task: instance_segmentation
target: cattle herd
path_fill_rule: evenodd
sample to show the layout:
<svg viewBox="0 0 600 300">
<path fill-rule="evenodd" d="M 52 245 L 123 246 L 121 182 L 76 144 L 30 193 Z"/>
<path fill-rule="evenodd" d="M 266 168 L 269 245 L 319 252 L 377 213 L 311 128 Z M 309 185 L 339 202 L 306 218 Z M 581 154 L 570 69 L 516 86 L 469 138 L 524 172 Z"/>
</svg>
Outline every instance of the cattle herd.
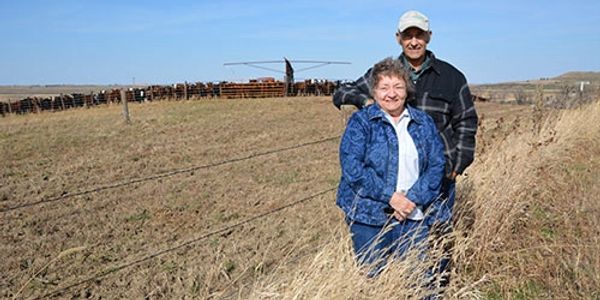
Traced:
<svg viewBox="0 0 600 300">
<path fill-rule="evenodd" d="M 316 80 L 307 80 L 290 84 L 269 78 L 264 78 L 244 83 L 220 82 L 216 83 L 188 83 L 168 85 L 153 85 L 141 88 L 130 88 L 125 91 L 127 102 L 141 102 L 161 100 L 180 100 L 214 98 L 255 98 L 278 97 L 308 96 L 312 95 L 319 96 L 331 96 L 341 81 Z M 0 114 L 3 116 L 10 113 L 21 114 L 34 112 L 63 110 L 76 107 L 86 107 L 121 102 L 121 89 L 111 89 L 87 94 L 77 93 L 45 97 L 29 97 L 16 101 L 0 102 Z"/>
</svg>

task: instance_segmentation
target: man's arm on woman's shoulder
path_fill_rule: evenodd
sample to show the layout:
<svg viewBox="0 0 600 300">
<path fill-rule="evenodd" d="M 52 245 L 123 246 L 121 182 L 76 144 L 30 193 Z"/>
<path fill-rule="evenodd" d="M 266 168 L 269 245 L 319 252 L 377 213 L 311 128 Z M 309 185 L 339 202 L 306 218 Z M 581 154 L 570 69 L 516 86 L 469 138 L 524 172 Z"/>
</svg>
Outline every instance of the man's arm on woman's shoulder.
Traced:
<svg viewBox="0 0 600 300">
<path fill-rule="evenodd" d="M 371 68 L 366 73 L 355 81 L 354 82 L 342 84 L 335 92 L 333 96 L 333 103 L 339 110 L 342 105 L 353 105 L 360 109 L 366 104 L 368 100 L 372 98 L 369 87 L 368 79 L 371 73 Z"/>
</svg>

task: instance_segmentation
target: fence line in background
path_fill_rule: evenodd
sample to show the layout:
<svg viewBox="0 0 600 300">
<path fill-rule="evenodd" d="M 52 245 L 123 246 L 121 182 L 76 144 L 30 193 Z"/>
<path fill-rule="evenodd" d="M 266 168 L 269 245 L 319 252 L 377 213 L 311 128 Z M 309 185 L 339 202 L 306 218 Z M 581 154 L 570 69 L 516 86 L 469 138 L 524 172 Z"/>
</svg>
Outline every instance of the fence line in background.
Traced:
<svg viewBox="0 0 600 300">
<path fill-rule="evenodd" d="M 255 98 L 301 96 L 327 96 L 332 95 L 334 91 L 341 83 L 340 81 L 316 80 L 306 80 L 302 82 L 297 82 L 289 86 L 285 82 L 274 81 L 239 83 L 224 82 L 214 83 L 178 83 L 171 86 L 167 85 L 153 85 L 141 88 L 103 90 L 99 92 L 65 94 L 49 97 L 31 97 L 7 103 L 0 101 L 0 114 L 12 113 L 21 114 L 44 111 L 52 111 L 63 110 L 75 107 L 89 107 L 112 103 L 121 103 L 125 100 L 132 102 L 143 102 L 161 100 L 182 100 L 220 98 Z"/>
</svg>

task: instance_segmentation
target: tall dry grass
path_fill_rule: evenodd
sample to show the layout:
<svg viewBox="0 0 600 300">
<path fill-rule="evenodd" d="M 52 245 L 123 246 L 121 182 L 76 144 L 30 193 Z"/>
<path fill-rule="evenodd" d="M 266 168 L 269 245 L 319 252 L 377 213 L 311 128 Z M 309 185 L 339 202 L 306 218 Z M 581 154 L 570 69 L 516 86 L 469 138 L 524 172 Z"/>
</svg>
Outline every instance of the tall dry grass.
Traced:
<svg viewBox="0 0 600 300">
<path fill-rule="evenodd" d="M 153 255 L 199 237 L 335 186 L 340 175 L 335 140 L 206 169 L 201 169 L 9 211 L 0 215 L 0 252 L 4 255 L 0 270 L 0 298 L 33 298 L 51 294 L 56 298 L 151 299 L 328 299 L 413 298 L 428 292 L 417 285 L 426 266 L 411 258 L 394 264 L 376 279 L 366 280 L 363 272 L 356 267 L 343 217 L 334 204 L 334 193 L 324 194 L 312 200 L 158 256 Z M 537 110 L 530 118 L 523 115 L 523 106 L 505 106 L 492 103 L 478 103 L 478 110 L 483 116 L 477 161 L 459 183 L 459 215 L 456 226 L 452 282 L 445 294 L 449 298 L 595 298 L 598 285 L 597 237 L 598 153 L 598 106 L 559 114 Z M 241 157 L 339 135 L 345 128 L 327 96 L 322 98 L 189 101 L 152 103 L 130 106 L 133 123 L 125 127 L 120 116 L 120 107 L 113 106 L 2 118 L 0 126 L 0 209 L 96 187 Z M 440 247 L 433 248 L 430 261 L 441 254 Z M 65 256 L 67 250 L 86 249 Z"/>
<path fill-rule="evenodd" d="M 459 179 L 454 233 L 446 240 L 433 240 L 429 261 L 420 262 L 414 257 L 392 264 L 381 276 L 369 280 L 355 264 L 346 227 L 341 220 L 331 235 L 330 241 L 309 260 L 280 269 L 259 279 L 253 289 L 250 299 L 418 299 L 429 293 L 421 286 L 423 270 L 442 255 L 441 245 L 450 240 L 454 243 L 451 282 L 444 292 L 444 298 L 453 299 L 598 299 L 600 295 L 600 260 L 596 254 L 600 251 L 598 215 L 600 204 L 598 180 L 600 173 L 600 101 L 578 109 L 558 112 L 535 109 L 529 117 L 513 119 L 511 123 L 497 123 L 493 129 L 482 128 L 480 135 L 480 154 L 466 176 Z M 506 134 L 485 134 L 486 130 L 495 130 Z M 494 141 L 483 140 L 492 136 Z"/>
</svg>

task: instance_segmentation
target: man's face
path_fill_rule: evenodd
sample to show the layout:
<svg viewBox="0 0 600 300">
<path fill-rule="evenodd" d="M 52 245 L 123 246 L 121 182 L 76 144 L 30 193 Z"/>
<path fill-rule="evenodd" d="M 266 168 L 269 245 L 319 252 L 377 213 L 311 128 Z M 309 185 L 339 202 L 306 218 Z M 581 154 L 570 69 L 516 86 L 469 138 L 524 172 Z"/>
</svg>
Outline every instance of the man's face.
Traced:
<svg viewBox="0 0 600 300">
<path fill-rule="evenodd" d="M 425 56 L 426 50 L 427 45 L 430 39 L 430 32 L 424 31 L 416 27 L 412 27 L 407 29 L 400 33 L 396 33 L 396 37 L 403 50 L 404 54 L 408 59 L 413 60 L 419 60 Z"/>
</svg>

